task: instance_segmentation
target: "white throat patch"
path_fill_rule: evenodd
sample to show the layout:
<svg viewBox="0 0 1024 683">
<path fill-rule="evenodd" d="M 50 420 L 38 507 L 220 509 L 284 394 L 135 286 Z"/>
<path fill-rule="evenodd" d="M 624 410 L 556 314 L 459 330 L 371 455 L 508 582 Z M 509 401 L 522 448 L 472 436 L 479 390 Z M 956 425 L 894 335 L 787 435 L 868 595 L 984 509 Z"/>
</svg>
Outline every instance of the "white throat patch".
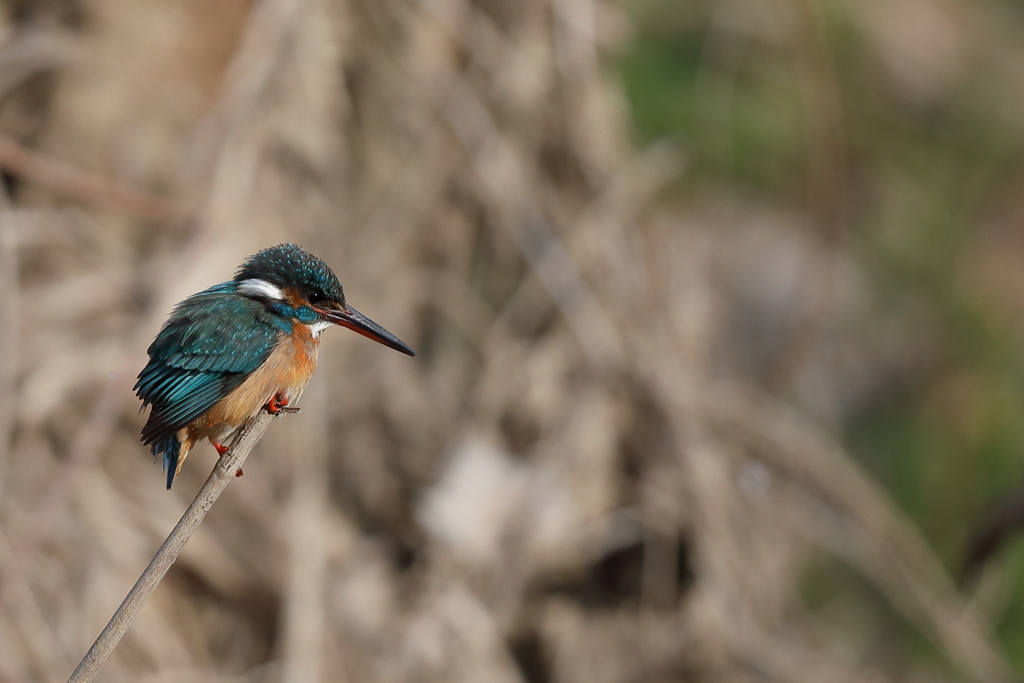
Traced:
<svg viewBox="0 0 1024 683">
<path fill-rule="evenodd" d="M 321 320 L 309 325 L 310 333 L 314 338 L 318 338 L 323 331 L 334 324 L 330 322 L 325 320 Z"/>
<path fill-rule="evenodd" d="M 236 290 L 238 293 L 249 297 L 280 301 L 285 299 L 284 292 L 277 286 L 267 281 L 260 279 L 247 279 L 237 283 Z"/>
</svg>

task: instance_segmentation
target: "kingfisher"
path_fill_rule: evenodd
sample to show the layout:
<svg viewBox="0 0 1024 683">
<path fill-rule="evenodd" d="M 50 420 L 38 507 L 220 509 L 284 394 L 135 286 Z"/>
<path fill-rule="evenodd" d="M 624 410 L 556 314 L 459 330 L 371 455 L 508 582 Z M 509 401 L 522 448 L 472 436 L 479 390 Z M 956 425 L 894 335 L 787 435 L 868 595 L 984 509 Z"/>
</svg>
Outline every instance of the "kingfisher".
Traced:
<svg viewBox="0 0 1024 683">
<path fill-rule="evenodd" d="M 388 331 L 351 307 L 334 272 L 320 258 L 291 243 L 267 248 L 248 258 L 239 268 L 233 280 L 215 285 L 178 303 L 148 349 L 149 362 L 139 374 L 134 390 L 150 413 L 141 435 L 144 444 L 151 447 L 154 457 L 162 456 L 168 490 L 191 449 L 205 437 L 223 457 L 232 436 L 263 408 L 274 415 L 291 409 L 315 371 L 321 332 L 333 325 L 342 326 L 412 357 L 413 350 Z"/>
</svg>

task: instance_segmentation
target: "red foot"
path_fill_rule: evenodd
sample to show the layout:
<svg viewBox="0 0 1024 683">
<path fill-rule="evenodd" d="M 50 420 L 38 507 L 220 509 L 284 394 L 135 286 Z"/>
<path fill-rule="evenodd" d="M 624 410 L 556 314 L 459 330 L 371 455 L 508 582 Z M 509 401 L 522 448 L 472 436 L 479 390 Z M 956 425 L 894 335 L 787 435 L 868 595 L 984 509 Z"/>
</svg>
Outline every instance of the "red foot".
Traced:
<svg viewBox="0 0 1024 683">
<path fill-rule="evenodd" d="M 242 477 L 244 474 L 242 469 L 241 468 L 237 468 L 239 469 L 236 469 L 235 476 L 238 477 Z"/>
<path fill-rule="evenodd" d="M 216 450 L 221 457 L 225 455 L 225 454 L 229 449 L 229 447 L 221 444 L 212 440 L 210 442 Z"/>
<path fill-rule="evenodd" d="M 277 392 L 268 402 L 265 407 L 268 412 L 273 415 L 278 415 L 289 403 L 289 399 L 281 392 Z"/>
</svg>

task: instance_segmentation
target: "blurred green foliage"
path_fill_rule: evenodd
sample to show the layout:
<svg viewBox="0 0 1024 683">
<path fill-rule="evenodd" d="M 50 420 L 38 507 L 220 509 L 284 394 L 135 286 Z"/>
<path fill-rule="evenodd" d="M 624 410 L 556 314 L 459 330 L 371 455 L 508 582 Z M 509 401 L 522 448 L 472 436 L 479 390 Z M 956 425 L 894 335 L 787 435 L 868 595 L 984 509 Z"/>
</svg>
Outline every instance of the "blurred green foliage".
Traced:
<svg viewBox="0 0 1024 683">
<path fill-rule="evenodd" d="M 927 359 L 881 383 L 845 421 L 845 441 L 852 452 L 882 482 L 957 575 L 971 531 L 995 502 L 1024 485 L 1024 314 L 1014 308 L 1009 278 L 994 277 L 995 294 L 975 284 L 974 271 L 985 266 L 984 240 L 990 225 L 1003 226 L 1007 252 L 1024 254 L 1024 96 L 1023 24 L 1017 3 L 895 3 L 890 25 L 874 24 L 868 8 L 878 5 L 830 0 L 814 3 L 745 3 L 636 0 L 627 7 L 636 30 L 618 61 L 638 146 L 663 138 L 674 140 L 686 153 L 690 169 L 668 200 L 693 201 L 709 186 L 738 199 L 812 212 L 815 144 L 832 144 L 838 151 L 841 210 L 832 238 L 854 254 L 872 289 L 872 313 L 859 333 L 866 344 L 883 327 L 899 320 L 909 356 Z M 872 591 L 838 562 L 824 559 L 807 576 L 807 602 L 828 620 L 832 605 L 856 595 L 879 648 L 898 646 L 924 659 L 937 656 Z M 1015 540 L 998 554 L 1004 581 L 993 619 L 1011 661 L 1024 672 L 1024 543 Z M 792 11 L 792 16 L 770 16 L 770 8 Z M 831 109 L 815 98 L 834 96 Z"/>
</svg>

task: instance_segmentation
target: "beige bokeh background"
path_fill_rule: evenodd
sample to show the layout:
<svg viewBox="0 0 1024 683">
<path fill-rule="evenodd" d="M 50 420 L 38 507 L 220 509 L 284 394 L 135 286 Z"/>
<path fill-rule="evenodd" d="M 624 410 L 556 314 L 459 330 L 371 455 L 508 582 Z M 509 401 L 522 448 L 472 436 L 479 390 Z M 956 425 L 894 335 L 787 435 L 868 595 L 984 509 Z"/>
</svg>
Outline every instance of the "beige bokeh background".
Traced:
<svg viewBox="0 0 1024 683">
<path fill-rule="evenodd" d="M 416 348 L 413 360 L 339 330 L 325 333 L 319 373 L 302 399 L 302 413 L 276 423 L 169 574 L 96 680 L 153 683 L 188 681 L 575 682 L 1012 680 L 988 623 L 959 592 L 914 525 L 838 443 L 840 413 L 880 361 L 830 339 L 865 308 L 863 274 L 834 240 L 800 229 L 830 213 L 767 211 L 724 196 L 684 210 L 655 198 L 687 175 L 686 151 L 666 143 L 639 148 L 631 142 L 622 87 L 604 62 L 631 36 L 624 9 L 600 0 L 167 0 L 38 0 L 13 3 L 0 30 L 0 162 L 7 170 L 9 201 L 0 218 L 0 682 L 64 681 L 207 475 L 216 457 L 212 448 L 194 452 L 171 493 L 137 437 L 143 421 L 131 388 L 150 341 L 175 300 L 230 277 L 243 258 L 266 245 L 295 240 L 333 265 L 354 305 Z M 855 632 L 837 632 L 804 604 L 799 585 L 808 562 L 822 555 L 836 558 L 865 579 L 948 666 L 864 657 Z M 748 319 L 774 307 L 790 308 L 800 334 L 767 380 L 746 369 Z M 892 32 L 879 2 L 872 34 L 922 99 L 952 76 L 928 55 L 959 55 L 955 39 L 937 42 L 916 71 L 914 45 Z"/>
</svg>

